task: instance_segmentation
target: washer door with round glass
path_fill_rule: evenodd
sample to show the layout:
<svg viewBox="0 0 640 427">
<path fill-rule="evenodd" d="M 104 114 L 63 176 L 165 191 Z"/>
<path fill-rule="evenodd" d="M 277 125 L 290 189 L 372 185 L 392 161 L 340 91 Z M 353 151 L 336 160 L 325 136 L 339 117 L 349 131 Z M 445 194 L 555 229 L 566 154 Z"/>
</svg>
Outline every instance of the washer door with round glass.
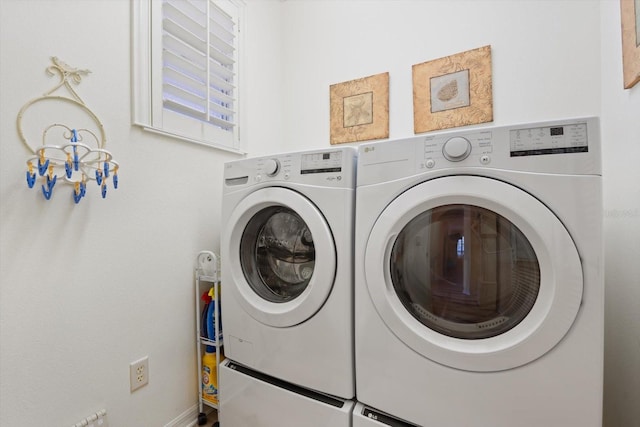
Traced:
<svg viewBox="0 0 640 427">
<path fill-rule="evenodd" d="M 252 193 L 241 201 L 231 214 L 228 226 L 231 228 L 228 253 L 234 255 L 225 261 L 232 274 L 234 284 L 225 288 L 230 290 L 247 313 L 260 322 L 274 327 L 289 327 L 303 322 L 313 316 L 322 306 L 330 294 L 335 277 L 336 253 L 332 234 L 321 212 L 306 198 L 294 191 L 276 187 L 270 187 Z"/>
<path fill-rule="evenodd" d="M 366 285 L 376 309 L 389 329 L 410 348 L 437 363 L 468 371 L 501 371 L 526 364 L 542 356 L 561 341 L 572 325 L 581 303 L 583 283 L 582 266 L 573 240 L 559 219 L 541 202 L 523 190 L 499 180 L 475 176 L 449 176 L 422 183 L 406 191 L 387 206 L 372 228 L 365 250 L 365 273 Z"/>
</svg>

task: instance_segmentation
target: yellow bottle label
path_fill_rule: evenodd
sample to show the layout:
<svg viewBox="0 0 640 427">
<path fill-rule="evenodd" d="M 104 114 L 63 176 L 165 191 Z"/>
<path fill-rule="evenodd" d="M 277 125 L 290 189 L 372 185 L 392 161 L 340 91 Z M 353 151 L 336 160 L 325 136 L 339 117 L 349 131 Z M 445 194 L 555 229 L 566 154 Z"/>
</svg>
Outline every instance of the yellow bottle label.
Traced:
<svg viewBox="0 0 640 427">
<path fill-rule="evenodd" d="M 218 399 L 217 378 L 215 366 L 215 358 L 213 363 L 208 363 L 204 362 L 203 366 L 202 375 L 202 397 L 207 400 L 213 403 L 218 403 Z"/>
</svg>

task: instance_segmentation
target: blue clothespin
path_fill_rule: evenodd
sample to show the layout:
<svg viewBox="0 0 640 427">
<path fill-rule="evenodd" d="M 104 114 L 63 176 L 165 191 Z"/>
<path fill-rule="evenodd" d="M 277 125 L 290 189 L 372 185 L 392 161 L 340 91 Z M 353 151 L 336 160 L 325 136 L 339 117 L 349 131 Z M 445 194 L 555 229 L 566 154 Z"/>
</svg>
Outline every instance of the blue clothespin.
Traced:
<svg viewBox="0 0 640 427">
<path fill-rule="evenodd" d="M 52 180 L 50 176 L 51 175 L 47 175 L 46 180 L 46 188 L 44 184 L 41 186 L 44 197 L 48 200 L 50 200 L 56 180 L 56 179 L 55 175 L 53 179 Z"/>
<path fill-rule="evenodd" d="M 114 174 L 112 179 L 113 183 L 114 189 L 117 189 L 118 187 L 118 177 L 117 172 L 115 173 Z"/>
<path fill-rule="evenodd" d="M 33 188 L 34 185 L 36 180 L 36 177 L 35 173 L 30 173 L 28 170 L 26 173 L 26 178 L 29 188 Z"/>
<path fill-rule="evenodd" d="M 26 178 L 29 188 L 33 188 L 34 185 L 36 180 L 36 175 L 34 171 L 33 164 L 31 161 L 28 161 L 28 170 L 26 173 Z"/>
<path fill-rule="evenodd" d="M 48 191 L 46 190 L 44 185 L 42 185 L 42 190 L 44 197 L 48 200 L 50 200 L 52 193 L 52 191 L 50 190 Z"/>
<path fill-rule="evenodd" d="M 73 172 L 72 167 L 72 163 L 66 162 L 65 163 L 65 170 L 67 178 L 71 178 Z"/>
<path fill-rule="evenodd" d="M 96 177 L 96 180 L 98 185 L 101 185 L 103 181 L 102 170 L 98 169 L 97 168 L 95 173 Z"/>
<path fill-rule="evenodd" d="M 102 192 L 102 198 L 106 198 L 107 188 L 106 181 L 104 181 L 101 186 Z"/>
<path fill-rule="evenodd" d="M 77 146 L 75 145 L 73 145 L 73 166 L 75 171 L 78 171 L 79 169 L 79 159 L 77 151 Z"/>
<path fill-rule="evenodd" d="M 46 172 L 48 168 L 49 164 L 49 159 L 47 159 L 43 163 L 44 157 L 44 156 L 40 155 L 38 161 L 38 171 L 40 176 L 43 176 Z"/>
<path fill-rule="evenodd" d="M 46 180 L 49 191 L 52 191 L 54 186 L 55 186 L 57 179 L 57 175 L 53 175 L 53 177 L 50 176 L 52 175 L 47 175 Z"/>
<path fill-rule="evenodd" d="M 84 195 L 82 187 L 83 187 L 83 183 L 81 182 L 75 182 L 74 185 L 73 199 L 77 205 Z"/>
<path fill-rule="evenodd" d="M 109 164 L 108 162 L 104 162 L 104 175 L 105 177 L 109 177 Z"/>
<path fill-rule="evenodd" d="M 76 142 L 78 141 L 77 137 L 77 133 L 76 129 L 72 129 L 72 135 L 70 141 L 71 142 Z"/>
</svg>

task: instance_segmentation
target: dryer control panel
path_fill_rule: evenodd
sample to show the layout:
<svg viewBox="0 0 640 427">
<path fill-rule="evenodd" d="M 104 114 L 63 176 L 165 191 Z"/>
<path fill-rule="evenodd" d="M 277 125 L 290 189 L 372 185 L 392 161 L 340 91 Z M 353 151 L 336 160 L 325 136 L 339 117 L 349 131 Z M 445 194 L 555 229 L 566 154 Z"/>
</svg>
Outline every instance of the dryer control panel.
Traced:
<svg viewBox="0 0 640 427">
<path fill-rule="evenodd" d="M 509 126 L 447 131 L 393 141 L 374 142 L 360 145 L 358 159 L 358 185 L 387 181 L 399 178 L 426 173 L 456 169 L 462 173 L 475 173 L 472 169 L 488 168 L 540 173 L 601 175 L 600 140 L 599 120 L 595 117 L 582 118 Z"/>
</svg>

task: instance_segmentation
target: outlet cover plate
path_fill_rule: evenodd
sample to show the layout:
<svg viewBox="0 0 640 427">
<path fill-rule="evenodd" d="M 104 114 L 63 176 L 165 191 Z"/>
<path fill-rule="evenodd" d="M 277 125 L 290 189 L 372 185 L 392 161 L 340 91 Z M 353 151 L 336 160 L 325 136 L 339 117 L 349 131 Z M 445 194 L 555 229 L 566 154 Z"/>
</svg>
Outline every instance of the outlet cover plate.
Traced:
<svg viewBox="0 0 640 427">
<path fill-rule="evenodd" d="M 144 357 L 134 362 L 130 363 L 130 391 L 132 392 L 148 384 L 149 380 L 149 369 L 148 356 Z"/>
</svg>

